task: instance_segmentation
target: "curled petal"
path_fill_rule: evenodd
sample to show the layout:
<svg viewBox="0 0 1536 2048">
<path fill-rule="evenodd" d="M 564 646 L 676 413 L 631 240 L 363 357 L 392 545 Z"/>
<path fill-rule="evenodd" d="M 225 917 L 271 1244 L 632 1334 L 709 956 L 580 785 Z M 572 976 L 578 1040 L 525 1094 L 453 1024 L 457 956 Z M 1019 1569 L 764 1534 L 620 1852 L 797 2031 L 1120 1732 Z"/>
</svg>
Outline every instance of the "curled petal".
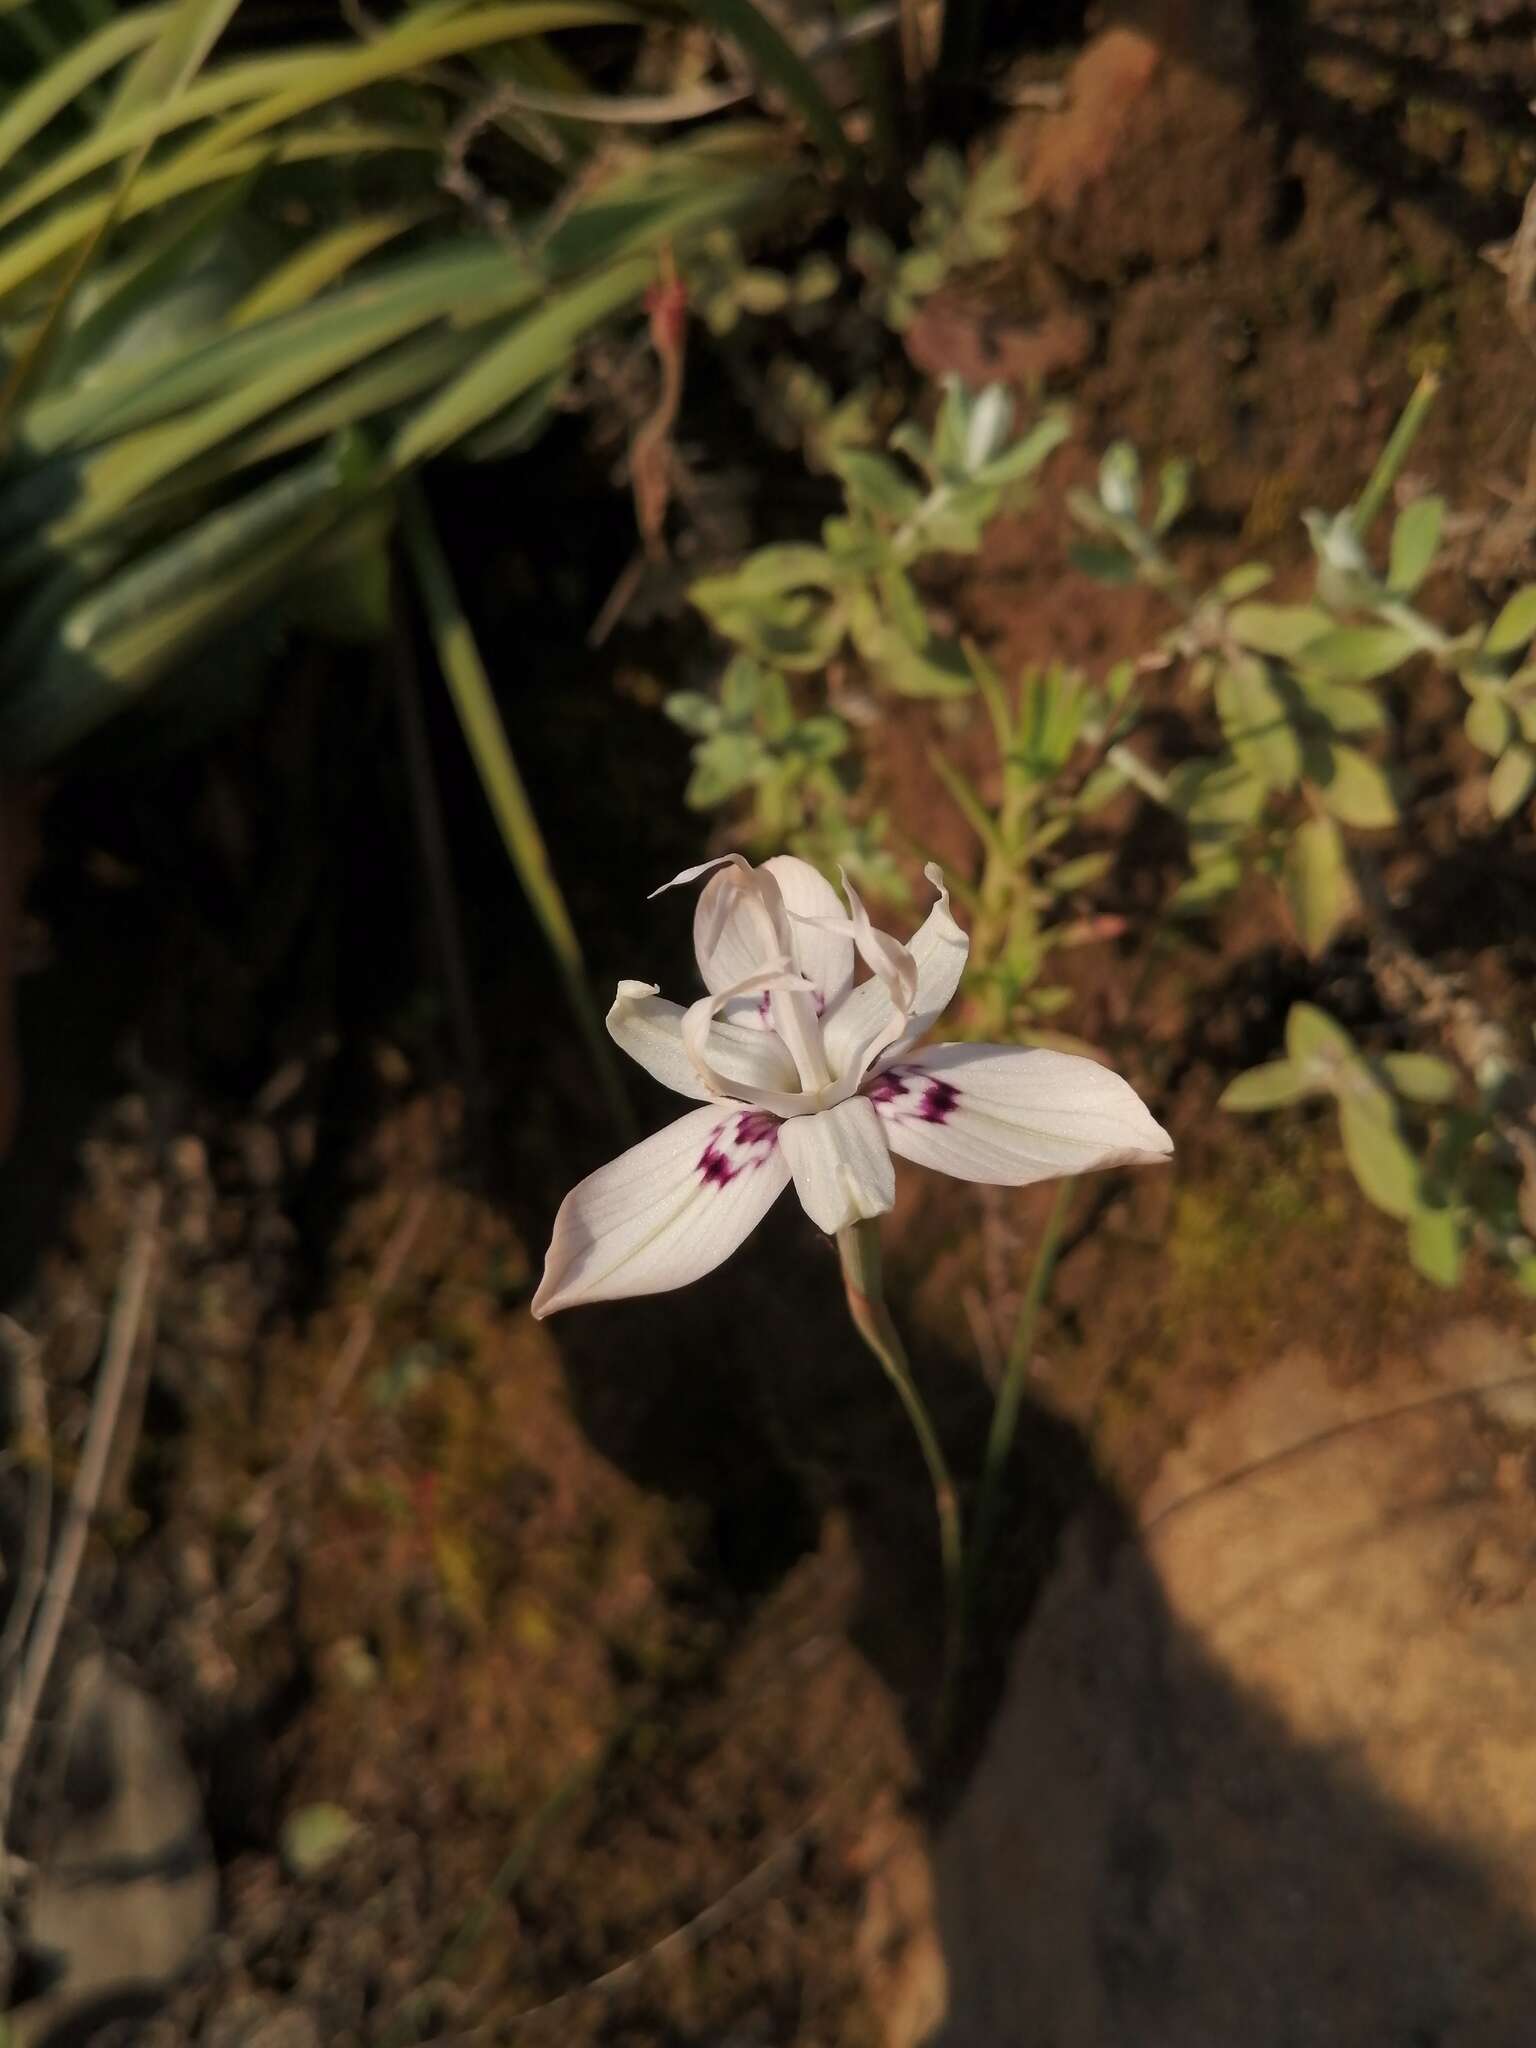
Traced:
<svg viewBox="0 0 1536 2048">
<path fill-rule="evenodd" d="M 755 1101 L 754 1091 L 793 1093 L 799 1087 L 794 1064 L 772 1033 L 716 1021 L 703 1034 L 700 1050 L 705 1064 L 721 1085 L 712 1091 L 683 1041 L 684 1008 L 661 997 L 654 985 L 631 980 L 621 982 L 606 1021 L 610 1035 L 625 1052 L 663 1085 L 695 1100 L 711 1100 L 714 1093 Z"/>
<path fill-rule="evenodd" d="M 766 860 L 763 867 L 773 876 L 789 919 L 790 954 L 796 970 L 809 982 L 823 1011 L 842 1000 L 853 983 L 854 946 L 833 887 L 815 867 L 793 856 L 781 855 Z"/>
<path fill-rule="evenodd" d="M 780 1128 L 780 1147 L 786 1157 L 802 1206 L 819 1228 L 831 1235 L 855 1222 L 888 1212 L 894 1201 L 894 1171 L 886 1135 L 871 1103 L 857 1096 L 823 1111 L 790 1119 Z"/>
<path fill-rule="evenodd" d="M 893 938 L 874 927 L 863 903 L 844 872 L 839 870 L 848 903 L 854 940 L 859 953 L 875 978 L 884 985 L 894 1008 L 904 1016 L 911 1015 L 917 996 L 917 967 L 913 953 Z"/>
<path fill-rule="evenodd" d="M 757 1016 L 764 1004 L 771 1005 L 775 1027 L 781 1022 L 780 1005 L 792 1006 L 785 1016 L 799 1016 L 799 1006 L 809 1007 L 814 1024 L 813 998 L 801 978 L 790 970 L 783 958 L 693 1003 L 681 1017 L 680 1043 L 697 1079 L 711 1097 L 732 1097 L 785 1116 L 800 1113 L 808 1106 L 793 1050 L 774 1031 L 716 1024 L 720 1010 L 738 1006 Z M 771 1050 L 775 1079 L 769 1079 L 769 1060 L 761 1062 L 762 1080 L 748 1079 L 739 1061 L 731 1079 L 713 1058 L 717 1032 L 727 1031 L 726 1051 L 738 1053 L 742 1040 L 759 1036 Z M 777 1085 L 778 1078 L 788 1081 L 784 1088 Z"/>
<path fill-rule="evenodd" d="M 582 1303 L 665 1291 L 690 1283 L 723 1262 L 759 1222 L 790 1177 L 775 1119 L 758 1111 L 708 1106 L 694 1110 L 588 1177 L 568 1194 L 558 1213 L 542 1280 L 531 1307 L 536 1318 Z"/>
<path fill-rule="evenodd" d="M 751 872 L 751 864 L 741 854 L 729 853 L 685 869 L 649 893 L 647 900 L 653 900 L 661 894 L 695 880 L 705 874 L 729 864 L 747 872 Z"/>
<path fill-rule="evenodd" d="M 916 1043 L 930 1031 L 953 998 L 967 959 L 969 939 L 953 917 L 941 869 L 929 863 L 924 874 L 938 892 L 938 899 L 905 950 L 915 966 L 915 986 L 909 1012 L 902 1014 L 885 983 L 877 978 L 860 985 L 824 1021 L 824 1041 L 833 1074 L 856 1081 L 876 1061 L 886 1065 L 905 1047 Z"/>
<path fill-rule="evenodd" d="M 916 1043 L 931 1031 L 953 998 L 966 965 L 970 939 L 954 918 L 941 868 L 930 862 L 924 869 L 925 877 L 938 894 L 927 918 L 908 944 L 917 967 L 917 995 L 909 1026 L 907 1042 Z"/>
<path fill-rule="evenodd" d="M 892 1150 L 904 1158 L 966 1180 L 1014 1186 L 1111 1166 L 1148 1163 L 1168 1157 L 1173 1143 L 1126 1081 L 1094 1060 L 1050 1050 L 952 1044 L 924 1049 L 892 1064 L 867 1085 L 865 1097 L 877 1111 Z"/>
<path fill-rule="evenodd" d="M 790 924 L 776 880 L 762 868 L 755 869 L 740 856 L 732 856 L 728 865 L 721 865 L 700 893 L 694 916 L 694 942 L 701 978 L 711 994 L 721 994 L 793 956 Z"/>
</svg>

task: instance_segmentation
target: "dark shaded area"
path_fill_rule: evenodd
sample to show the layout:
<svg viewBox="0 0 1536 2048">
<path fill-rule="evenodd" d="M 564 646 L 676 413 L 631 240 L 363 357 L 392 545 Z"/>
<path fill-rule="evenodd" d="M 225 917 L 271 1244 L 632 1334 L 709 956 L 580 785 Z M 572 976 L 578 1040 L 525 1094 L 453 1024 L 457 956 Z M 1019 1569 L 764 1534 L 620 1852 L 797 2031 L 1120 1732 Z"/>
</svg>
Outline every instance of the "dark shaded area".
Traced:
<svg viewBox="0 0 1536 2048">
<path fill-rule="evenodd" d="M 1528 2040 L 1536 1980 L 1536 1930 L 1502 1900 L 1487 1870 L 1386 1801 L 1347 1752 L 1299 1745 L 1278 1714 L 1213 1667 L 1169 1609 L 1156 1573 L 1112 1504 L 1100 1496 L 1077 1535 L 1072 1557 L 1021 1642 L 1008 1695 L 993 1724 L 965 1815 L 939 1856 L 939 1904 L 952 2006 L 933 2048 L 1104 2048 L 1134 2040 L 1139 2048 L 1353 2048 L 1367 2040 L 1437 2048 L 1519 2048 Z"/>
</svg>

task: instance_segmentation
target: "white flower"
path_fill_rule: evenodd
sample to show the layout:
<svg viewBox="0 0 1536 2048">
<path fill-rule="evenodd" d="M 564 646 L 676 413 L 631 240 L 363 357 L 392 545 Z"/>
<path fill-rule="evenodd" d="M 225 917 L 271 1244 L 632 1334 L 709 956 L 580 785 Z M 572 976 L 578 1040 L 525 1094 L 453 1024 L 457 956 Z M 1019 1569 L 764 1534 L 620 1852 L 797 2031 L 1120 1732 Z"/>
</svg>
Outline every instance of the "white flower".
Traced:
<svg viewBox="0 0 1536 2048">
<path fill-rule="evenodd" d="M 1101 1167 L 1149 1162 L 1169 1155 L 1172 1142 L 1127 1082 L 1091 1059 L 1050 1051 L 955 1043 L 914 1051 L 953 997 L 969 951 L 936 866 L 925 870 L 940 898 L 907 947 L 875 929 L 846 880 L 847 913 L 828 882 L 806 862 L 780 855 L 757 867 L 734 855 L 683 872 L 668 889 L 716 868 L 697 905 L 693 938 L 707 995 L 685 1010 L 642 982 L 622 981 L 607 1021 L 612 1038 L 656 1079 L 703 1104 L 581 1182 L 562 1203 L 532 1313 L 540 1317 L 579 1303 L 665 1291 L 697 1279 L 718 1265 L 742 1242 L 791 1179 L 811 1220 L 829 1234 L 890 1210 L 894 1199 L 893 1154 L 968 1180 L 1015 1186 Z M 855 986 L 857 957 L 871 973 Z"/>
</svg>

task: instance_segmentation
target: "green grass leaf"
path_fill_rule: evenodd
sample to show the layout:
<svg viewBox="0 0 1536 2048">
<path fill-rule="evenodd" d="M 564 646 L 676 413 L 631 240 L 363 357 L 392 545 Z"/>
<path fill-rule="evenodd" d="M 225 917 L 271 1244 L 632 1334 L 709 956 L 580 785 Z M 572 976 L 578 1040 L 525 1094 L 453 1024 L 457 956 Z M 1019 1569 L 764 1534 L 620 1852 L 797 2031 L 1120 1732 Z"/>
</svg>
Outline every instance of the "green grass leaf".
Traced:
<svg viewBox="0 0 1536 2048">
<path fill-rule="evenodd" d="M 787 41 L 766 13 L 750 0 L 682 0 L 686 11 L 736 42 L 766 82 L 778 88 L 803 119 L 814 140 L 830 156 L 850 170 L 857 166 L 857 154 L 810 66 Z"/>
</svg>

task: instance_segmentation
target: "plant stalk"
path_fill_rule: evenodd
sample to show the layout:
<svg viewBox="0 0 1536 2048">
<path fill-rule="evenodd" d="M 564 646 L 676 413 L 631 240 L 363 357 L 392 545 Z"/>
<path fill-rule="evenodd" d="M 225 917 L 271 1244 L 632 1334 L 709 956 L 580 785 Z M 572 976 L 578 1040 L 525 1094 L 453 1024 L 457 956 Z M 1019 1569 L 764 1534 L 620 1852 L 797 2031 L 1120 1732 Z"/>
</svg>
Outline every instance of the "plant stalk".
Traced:
<svg viewBox="0 0 1536 2048">
<path fill-rule="evenodd" d="M 628 1139 L 635 1135 L 634 1115 L 620 1082 L 612 1048 L 592 998 L 577 936 L 521 775 L 515 763 L 480 654 L 419 486 L 408 478 L 400 492 L 402 530 L 440 662 L 473 759 L 512 864 L 555 961 L 571 1009 L 589 1053 L 595 1077 L 618 1130 Z"/>
<path fill-rule="evenodd" d="M 937 1740 L 941 1745 L 947 1737 L 963 1647 L 962 1626 L 964 1579 L 964 1558 L 958 1493 L 934 1426 L 913 1380 L 907 1353 L 885 1302 L 878 1222 L 866 1218 L 839 1231 L 836 1239 L 852 1321 L 896 1389 L 918 1441 L 931 1482 L 939 1528 L 945 1603 L 945 1632 L 942 1676 L 936 1719 Z"/>
<path fill-rule="evenodd" d="M 1389 493 L 1408 457 L 1439 389 L 1440 379 L 1434 372 L 1426 372 L 1420 379 L 1409 399 L 1350 516 L 1356 534 L 1363 539 L 1385 505 Z"/>
<path fill-rule="evenodd" d="M 1055 1266 L 1071 1191 L 1070 1179 L 1057 1182 L 1054 1198 L 1042 1232 L 1015 1328 L 993 1413 L 978 1496 L 968 1568 L 967 1607 L 973 1604 L 1001 1510 L 1003 1477 L 1014 1438 L 1039 1317 Z"/>
</svg>

